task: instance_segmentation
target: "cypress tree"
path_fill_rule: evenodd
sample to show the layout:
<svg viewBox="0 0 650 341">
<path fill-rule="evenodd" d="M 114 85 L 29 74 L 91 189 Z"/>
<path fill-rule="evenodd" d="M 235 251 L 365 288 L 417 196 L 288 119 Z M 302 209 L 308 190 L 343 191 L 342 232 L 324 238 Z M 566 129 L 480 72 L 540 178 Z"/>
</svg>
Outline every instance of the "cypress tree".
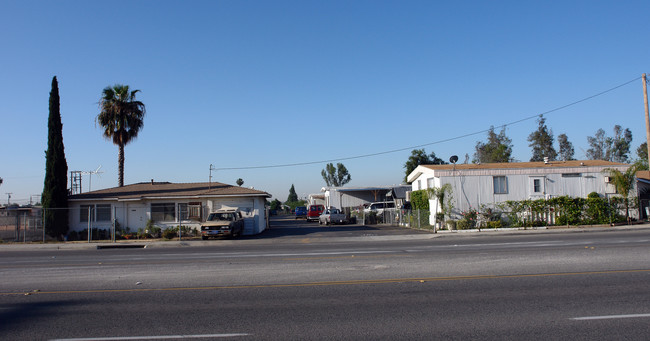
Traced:
<svg viewBox="0 0 650 341">
<path fill-rule="evenodd" d="M 60 102 L 57 78 L 54 75 L 49 100 L 48 135 L 48 147 L 46 151 L 46 169 L 42 199 L 42 204 L 45 212 L 44 219 L 44 224 L 48 235 L 61 239 L 67 233 L 69 228 L 68 215 L 68 201 L 67 178 L 68 168 L 65 156 L 62 132 L 62 124 L 60 112 Z"/>
</svg>

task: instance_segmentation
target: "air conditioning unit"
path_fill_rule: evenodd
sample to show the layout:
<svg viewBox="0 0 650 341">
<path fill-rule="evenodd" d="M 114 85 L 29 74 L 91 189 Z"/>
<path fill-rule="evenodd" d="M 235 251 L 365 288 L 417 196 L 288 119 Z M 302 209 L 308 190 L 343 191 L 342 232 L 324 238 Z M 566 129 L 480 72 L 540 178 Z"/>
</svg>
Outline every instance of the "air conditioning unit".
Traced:
<svg viewBox="0 0 650 341">
<path fill-rule="evenodd" d="M 610 176 L 606 176 L 604 177 L 605 183 L 611 183 L 612 180 Z"/>
</svg>

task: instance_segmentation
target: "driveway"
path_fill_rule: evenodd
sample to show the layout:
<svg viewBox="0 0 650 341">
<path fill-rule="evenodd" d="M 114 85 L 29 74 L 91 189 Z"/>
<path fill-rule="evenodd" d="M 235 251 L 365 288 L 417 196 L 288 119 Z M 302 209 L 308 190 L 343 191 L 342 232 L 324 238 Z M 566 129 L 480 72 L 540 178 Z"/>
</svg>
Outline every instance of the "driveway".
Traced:
<svg viewBox="0 0 650 341">
<path fill-rule="evenodd" d="M 333 225 L 326 226 L 317 224 L 319 222 L 307 222 L 303 219 L 296 219 L 290 215 L 288 216 L 271 216 L 270 228 L 258 235 L 252 236 L 243 236 L 244 239 L 298 238 L 329 238 L 352 237 L 369 237 L 417 235 L 432 235 L 434 231 L 428 230 L 419 230 L 402 227 L 383 225 L 367 225 L 355 224 Z"/>
</svg>

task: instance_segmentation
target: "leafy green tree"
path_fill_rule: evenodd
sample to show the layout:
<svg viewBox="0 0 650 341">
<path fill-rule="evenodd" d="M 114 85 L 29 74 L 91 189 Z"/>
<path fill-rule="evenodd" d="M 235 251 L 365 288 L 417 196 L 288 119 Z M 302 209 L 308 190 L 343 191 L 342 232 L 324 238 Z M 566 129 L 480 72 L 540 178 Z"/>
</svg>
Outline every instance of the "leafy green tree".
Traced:
<svg viewBox="0 0 650 341">
<path fill-rule="evenodd" d="M 273 210 L 280 211 L 282 207 L 282 204 L 277 198 L 273 200 L 270 205 L 270 209 Z"/>
<path fill-rule="evenodd" d="M 118 161 L 119 169 L 118 184 L 120 188 L 124 185 L 124 146 L 136 138 L 138 134 L 143 127 L 143 121 L 146 110 L 144 104 L 140 101 L 136 100 L 136 93 L 141 90 L 130 91 L 129 86 L 117 84 L 112 87 L 105 87 L 99 102 L 100 112 L 96 118 L 96 120 L 103 129 L 103 136 L 108 139 L 111 139 L 113 143 L 119 147 Z"/>
<path fill-rule="evenodd" d="M 292 184 L 291 188 L 290 188 L 288 197 L 286 202 L 289 203 L 298 201 L 298 197 L 293 184 Z"/>
<path fill-rule="evenodd" d="M 242 178 L 238 178 L 236 181 L 236 184 L 241 187 L 244 183 L 243 179 Z"/>
<path fill-rule="evenodd" d="M 529 145 L 532 149 L 532 156 L 530 160 L 531 162 L 538 161 L 543 161 L 546 156 L 551 161 L 555 161 L 557 158 L 557 153 L 553 146 L 553 141 L 554 139 L 552 131 L 548 129 L 545 123 L 545 119 L 541 115 L 538 121 L 538 129 L 529 135 L 528 139 Z"/>
<path fill-rule="evenodd" d="M 343 186 L 351 181 L 351 177 L 346 168 L 342 163 L 337 163 L 336 168 L 332 163 L 328 163 L 325 169 L 322 170 L 321 174 L 326 183 L 328 187 L 339 187 Z"/>
<path fill-rule="evenodd" d="M 563 161 L 567 161 L 574 160 L 574 149 L 573 145 L 569 140 L 568 142 L 568 138 L 566 134 L 560 134 L 559 136 L 558 134 L 559 154 L 559 159 Z"/>
<path fill-rule="evenodd" d="M 607 168 L 603 172 L 612 179 L 609 182 L 613 184 L 618 194 L 620 194 L 624 199 L 625 206 L 626 210 L 626 220 L 629 224 L 630 219 L 629 214 L 629 198 L 630 192 L 634 187 L 636 179 L 636 174 L 638 170 L 637 165 L 632 165 L 624 172 L 619 171 L 621 170 Z"/>
<path fill-rule="evenodd" d="M 405 173 L 404 182 L 406 183 L 408 175 L 420 165 L 429 164 L 448 164 L 444 160 L 436 156 L 435 152 L 431 152 L 428 156 L 424 149 L 414 149 L 405 164 L 404 163 Z"/>
<path fill-rule="evenodd" d="M 505 126 L 498 135 L 494 132 L 494 127 L 490 127 L 488 134 L 488 138 L 486 143 L 481 142 L 477 142 L 473 162 L 476 163 L 505 163 L 513 161 L 512 154 L 512 140 L 505 135 Z"/>
<path fill-rule="evenodd" d="M 57 77 L 53 77 L 49 101 L 48 134 L 48 147 L 46 151 L 46 170 L 42 195 L 42 205 L 44 209 L 44 223 L 46 231 L 50 236 L 61 239 L 67 233 L 69 228 L 67 206 L 68 208 L 68 199 L 67 178 L 68 168 L 64 150 L 62 131 L 62 124 L 60 110 L 60 101 Z"/>
</svg>

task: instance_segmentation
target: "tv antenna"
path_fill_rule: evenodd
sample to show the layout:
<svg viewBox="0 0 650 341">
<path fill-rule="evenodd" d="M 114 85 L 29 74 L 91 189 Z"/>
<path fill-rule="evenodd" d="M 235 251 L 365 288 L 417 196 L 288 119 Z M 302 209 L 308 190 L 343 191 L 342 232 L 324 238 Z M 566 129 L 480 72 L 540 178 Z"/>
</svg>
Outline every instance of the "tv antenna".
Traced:
<svg viewBox="0 0 650 341">
<path fill-rule="evenodd" d="M 98 175 L 104 173 L 100 170 L 102 166 L 100 165 L 96 170 L 92 171 L 71 171 L 71 194 L 78 194 L 82 193 L 82 174 L 89 174 L 89 187 L 88 191 L 91 191 L 91 187 L 92 175 L 97 174 Z"/>
</svg>

